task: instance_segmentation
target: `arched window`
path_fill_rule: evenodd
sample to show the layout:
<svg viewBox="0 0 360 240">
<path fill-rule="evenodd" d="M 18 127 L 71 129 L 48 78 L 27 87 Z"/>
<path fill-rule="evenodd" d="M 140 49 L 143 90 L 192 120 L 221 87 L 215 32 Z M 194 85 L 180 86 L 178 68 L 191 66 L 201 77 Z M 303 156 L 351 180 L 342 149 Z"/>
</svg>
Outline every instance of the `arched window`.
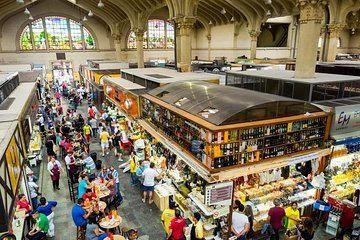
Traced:
<svg viewBox="0 0 360 240">
<path fill-rule="evenodd" d="M 20 38 L 20 44 L 21 50 L 44 50 L 48 49 L 53 50 L 74 50 L 95 49 L 96 45 L 92 34 L 80 23 L 68 18 L 57 16 L 47 16 L 49 17 L 40 18 L 32 22 L 25 27 Z"/>
<path fill-rule="evenodd" d="M 337 43 L 337 48 L 340 48 L 341 46 L 341 39 L 339 37 Z"/>
<path fill-rule="evenodd" d="M 144 48 L 159 49 L 174 48 L 174 28 L 172 24 L 166 21 L 158 19 L 148 20 L 147 30 L 144 34 Z M 136 49 L 136 37 L 134 32 L 130 32 L 128 39 L 127 47 L 131 49 Z"/>
</svg>

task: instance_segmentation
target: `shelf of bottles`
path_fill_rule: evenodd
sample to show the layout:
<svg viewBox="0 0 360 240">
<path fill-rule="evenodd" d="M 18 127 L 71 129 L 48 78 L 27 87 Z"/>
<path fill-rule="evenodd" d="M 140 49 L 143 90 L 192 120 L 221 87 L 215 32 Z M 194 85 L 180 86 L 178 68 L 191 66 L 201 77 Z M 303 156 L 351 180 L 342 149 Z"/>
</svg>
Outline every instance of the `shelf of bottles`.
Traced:
<svg viewBox="0 0 360 240">
<path fill-rule="evenodd" d="M 175 113 L 146 99 L 142 99 L 142 117 L 159 129 L 183 148 L 189 152 L 210 169 L 217 169 L 230 166 L 241 165 L 300 152 L 321 147 L 323 146 L 327 120 L 327 116 L 319 117 L 315 118 L 311 117 L 298 121 L 267 125 L 215 132 L 206 129 L 198 124 L 188 120 L 186 118 Z"/>
<path fill-rule="evenodd" d="M 211 168 L 220 168 L 229 166 L 249 163 L 282 156 L 312 149 L 322 147 L 324 140 L 326 123 L 327 117 L 320 117 L 287 123 L 283 123 L 263 126 L 225 131 L 213 133 L 207 131 L 206 140 L 207 144 L 205 148 L 206 155 L 212 158 L 212 163 Z"/>
</svg>

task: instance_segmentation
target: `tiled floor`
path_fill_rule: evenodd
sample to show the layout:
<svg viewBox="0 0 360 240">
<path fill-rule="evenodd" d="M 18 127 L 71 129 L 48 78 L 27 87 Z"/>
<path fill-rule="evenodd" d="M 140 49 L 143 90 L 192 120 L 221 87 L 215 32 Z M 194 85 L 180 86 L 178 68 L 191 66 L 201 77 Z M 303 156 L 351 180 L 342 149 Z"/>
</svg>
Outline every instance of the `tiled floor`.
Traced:
<svg viewBox="0 0 360 240">
<path fill-rule="evenodd" d="M 130 178 L 129 173 L 123 173 L 122 170 L 118 169 L 120 178 L 121 190 L 124 196 L 123 204 L 119 208 L 119 213 L 123 218 L 124 221 L 122 225 L 128 227 L 138 229 L 141 237 L 140 239 L 160 240 L 165 239 L 164 237 L 162 225 L 160 218 L 161 213 L 155 205 L 144 204 L 141 200 L 141 193 L 139 189 L 130 185 Z M 76 229 L 74 226 L 71 216 L 71 211 L 73 204 L 70 198 L 67 181 L 65 173 L 61 175 L 60 184 L 60 190 L 55 192 L 52 189 L 52 185 L 49 173 L 46 169 L 46 164 L 45 161 L 42 165 L 41 171 L 42 179 L 40 179 L 42 194 L 49 200 L 54 200 L 58 201 L 58 206 L 54 209 L 55 217 L 55 230 L 56 228 L 55 240 L 76 240 Z M 117 167 L 120 163 L 115 158 L 113 152 L 103 158 L 100 153 L 100 145 L 95 139 L 90 146 L 91 152 L 98 152 L 98 157 L 108 166 L 112 165 Z M 86 112 L 86 106 L 80 108 L 80 112 Z M 64 161 L 61 160 L 62 165 L 64 166 Z"/>
</svg>

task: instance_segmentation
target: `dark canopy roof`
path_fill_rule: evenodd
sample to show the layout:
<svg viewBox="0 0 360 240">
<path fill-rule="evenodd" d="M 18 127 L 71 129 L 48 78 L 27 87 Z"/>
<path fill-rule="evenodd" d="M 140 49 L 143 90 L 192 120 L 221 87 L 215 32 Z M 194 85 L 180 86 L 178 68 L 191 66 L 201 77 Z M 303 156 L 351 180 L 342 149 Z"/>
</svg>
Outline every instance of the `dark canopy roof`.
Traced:
<svg viewBox="0 0 360 240">
<path fill-rule="evenodd" d="M 188 81 L 186 82 L 179 82 L 166 85 L 155 89 L 148 92 L 148 94 L 189 113 L 202 118 L 211 123 L 218 125 L 222 125 L 261 120 L 305 114 L 307 112 L 321 112 L 322 110 L 316 106 L 306 102 L 269 94 L 257 92 L 245 89 L 218 85 L 201 81 Z M 201 113 L 210 109 L 214 113 L 210 114 L 206 117 Z"/>
</svg>

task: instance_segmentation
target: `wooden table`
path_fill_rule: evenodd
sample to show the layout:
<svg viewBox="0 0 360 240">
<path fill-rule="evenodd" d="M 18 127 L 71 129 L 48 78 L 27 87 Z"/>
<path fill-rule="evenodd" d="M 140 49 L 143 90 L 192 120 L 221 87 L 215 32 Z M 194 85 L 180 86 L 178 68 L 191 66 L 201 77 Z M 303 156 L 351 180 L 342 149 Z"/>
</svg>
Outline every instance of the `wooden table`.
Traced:
<svg viewBox="0 0 360 240">
<path fill-rule="evenodd" d="M 97 197 L 102 198 L 109 196 L 111 191 L 106 187 L 105 183 L 102 183 L 97 179 L 95 180 L 91 183 L 91 186 L 96 186 L 100 187 L 100 192 Z"/>
<path fill-rule="evenodd" d="M 24 227 L 25 223 L 25 219 L 26 211 L 24 210 L 20 210 L 15 212 L 15 216 L 19 219 L 15 220 L 13 219 L 12 227 L 13 229 L 13 233 L 16 237 L 16 239 L 22 239 L 23 237 Z M 17 225 L 16 222 L 19 221 L 19 226 L 15 226 Z"/>
<path fill-rule="evenodd" d="M 102 211 L 104 211 L 107 206 L 106 202 L 102 201 L 98 201 L 99 210 Z M 84 206 L 83 208 L 88 211 L 89 211 L 89 210 L 93 205 L 94 207 L 95 201 L 94 199 L 92 202 L 90 202 L 88 206 Z"/>
<path fill-rule="evenodd" d="M 112 221 L 112 219 L 110 220 L 107 215 L 107 217 L 104 218 L 100 221 L 99 226 L 107 230 L 113 229 L 115 228 L 119 228 L 119 227 L 122 222 L 122 218 L 120 216 L 116 216 L 118 217 L 111 223 L 113 224 L 110 224 L 110 221 Z"/>
</svg>

